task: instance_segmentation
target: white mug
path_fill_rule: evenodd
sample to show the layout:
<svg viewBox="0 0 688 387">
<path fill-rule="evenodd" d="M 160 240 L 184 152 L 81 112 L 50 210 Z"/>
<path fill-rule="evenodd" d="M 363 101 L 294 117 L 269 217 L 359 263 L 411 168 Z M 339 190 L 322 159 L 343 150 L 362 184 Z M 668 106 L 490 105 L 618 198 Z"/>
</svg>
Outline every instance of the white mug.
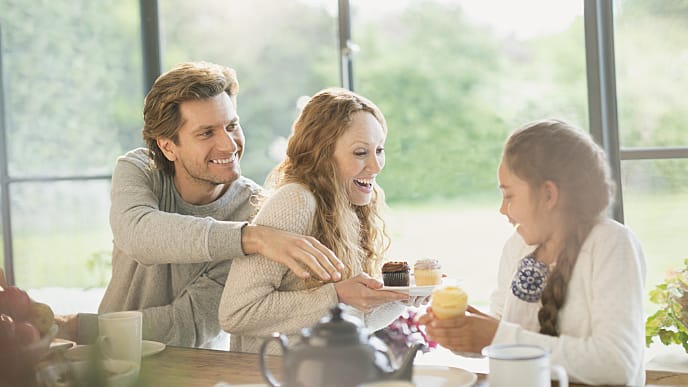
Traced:
<svg viewBox="0 0 688 387">
<path fill-rule="evenodd" d="M 98 342 L 105 357 L 118 360 L 127 360 L 139 365 L 141 358 L 142 332 L 142 313 L 139 311 L 125 311 L 121 312 L 114 312 L 98 315 L 99 335 Z"/>
<path fill-rule="evenodd" d="M 493 345 L 483 349 L 483 354 L 489 358 L 489 367 L 488 380 L 490 387 L 551 387 L 551 377 L 556 374 L 560 387 L 568 387 L 568 378 L 565 369 L 558 365 L 550 365 L 549 353 L 541 347 L 532 345 L 512 344 L 508 345 Z"/>
</svg>

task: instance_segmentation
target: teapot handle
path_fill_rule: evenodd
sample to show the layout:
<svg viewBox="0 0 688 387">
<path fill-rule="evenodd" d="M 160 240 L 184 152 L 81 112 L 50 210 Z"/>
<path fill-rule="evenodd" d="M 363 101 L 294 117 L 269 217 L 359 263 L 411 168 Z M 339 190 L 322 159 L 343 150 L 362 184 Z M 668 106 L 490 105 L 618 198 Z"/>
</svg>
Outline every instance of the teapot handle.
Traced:
<svg viewBox="0 0 688 387">
<path fill-rule="evenodd" d="M 268 383 L 272 387 L 281 387 L 281 384 L 275 379 L 273 375 L 268 368 L 266 362 L 266 350 L 269 343 L 274 340 L 278 342 L 282 348 L 283 353 L 286 353 L 287 349 L 287 339 L 285 336 L 278 333 L 273 333 L 272 337 L 264 341 L 260 349 L 260 366 L 261 372 L 264 377 Z"/>
</svg>

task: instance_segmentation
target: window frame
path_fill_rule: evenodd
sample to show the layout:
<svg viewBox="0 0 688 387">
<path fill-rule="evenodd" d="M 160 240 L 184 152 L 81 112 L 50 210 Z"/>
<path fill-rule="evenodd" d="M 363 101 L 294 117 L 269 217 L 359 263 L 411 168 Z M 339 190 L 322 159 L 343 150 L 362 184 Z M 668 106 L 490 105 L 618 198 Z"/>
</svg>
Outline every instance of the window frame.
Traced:
<svg viewBox="0 0 688 387">
<path fill-rule="evenodd" d="M 621 160 L 632 160 L 688 159 L 688 147 L 646 147 L 620 148 L 614 52 L 613 0 L 584 0 L 585 47 L 588 95 L 589 129 L 596 142 L 602 146 L 608 156 L 613 178 L 617 186 L 616 197 L 611 212 L 612 218 L 624 223 L 623 202 L 623 188 L 621 178 Z M 34 176 L 17 178 L 9 176 L 7 154 L 5 102 L 3 78 L 2 27 L 0 25 L 0 215 L 2 222 L 4 265 L 9 285 L 14 285 L 14 267 L 11 196 L 11 185 L 26 182 L 49 183 L 59 181 L 111 180 L 111 175 Z M 154 81 L 162 73 L 161 48 L 159 22 L 158 0 L 139 0 L 141 17 L 141 34 L 143 55 L 144 93 L 147 93 Z M 358 48 L 351 38 L 350 0 L 338 0 L 339 49 L 341 86 L 353 90 L 354 55 Z"/>
</svg>

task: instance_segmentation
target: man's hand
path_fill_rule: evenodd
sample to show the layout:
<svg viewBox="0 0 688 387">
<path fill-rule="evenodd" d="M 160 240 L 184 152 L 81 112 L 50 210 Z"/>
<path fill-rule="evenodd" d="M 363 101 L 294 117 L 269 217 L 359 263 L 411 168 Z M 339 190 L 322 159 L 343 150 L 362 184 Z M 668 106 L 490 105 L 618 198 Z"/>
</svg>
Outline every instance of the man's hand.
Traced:
<svg viewBox="0 0 688 387">
<path fill-rule="evenodd" d="M 263 226 L 248 224 L 242 231 L 242 248 L 246 254 L 260 254 L 276 262 L 284 264 L 300 278 L 307 278 L 311 275 L 304 267 L 309 269 L 324 281 L 338 281 L 342 278 L 340 271 L 344 269 L 344 265 L 331 250 L 312 237 L 292 233 L 285 231 Z"/>
<path fill-rule="evenodd" d="M 76 314 L 69 315 L 55 315 L 54 320 L 58 328 L 58 332 L 56 337 L 64 339 L 73 341 L 77 342 L 78 323 L 78 319 Z"/>
<path fill-rule="evenodd" d="M 395 301 L 409 301 L 409 295 L 391 291 L 379 290 L 384 285 L 363 272 L 355 277 L 339 282 L 334 285 L 340 302 L 350 305 L 363 312 L 368 312 L 379 305 Z"/>
</svg>

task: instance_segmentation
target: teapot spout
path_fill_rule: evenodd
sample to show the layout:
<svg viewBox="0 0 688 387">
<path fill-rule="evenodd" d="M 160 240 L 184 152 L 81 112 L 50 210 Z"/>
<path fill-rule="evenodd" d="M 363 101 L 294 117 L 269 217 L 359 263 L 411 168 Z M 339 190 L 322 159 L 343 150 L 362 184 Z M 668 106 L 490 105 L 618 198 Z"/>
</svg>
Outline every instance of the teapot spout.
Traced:
<svg viewBox="0 0 688 387">
<path fill-rule="evenodd" d="M 422 343 L 414 343 L 408 350 L 404 356 L 397 370 L 394 372 L 393 377 L 394 380 L 401 380 L 412 381 L 413 373 L 413 363 L 418 350 L 422 349 L 425 345 Z"/>
</svg>

